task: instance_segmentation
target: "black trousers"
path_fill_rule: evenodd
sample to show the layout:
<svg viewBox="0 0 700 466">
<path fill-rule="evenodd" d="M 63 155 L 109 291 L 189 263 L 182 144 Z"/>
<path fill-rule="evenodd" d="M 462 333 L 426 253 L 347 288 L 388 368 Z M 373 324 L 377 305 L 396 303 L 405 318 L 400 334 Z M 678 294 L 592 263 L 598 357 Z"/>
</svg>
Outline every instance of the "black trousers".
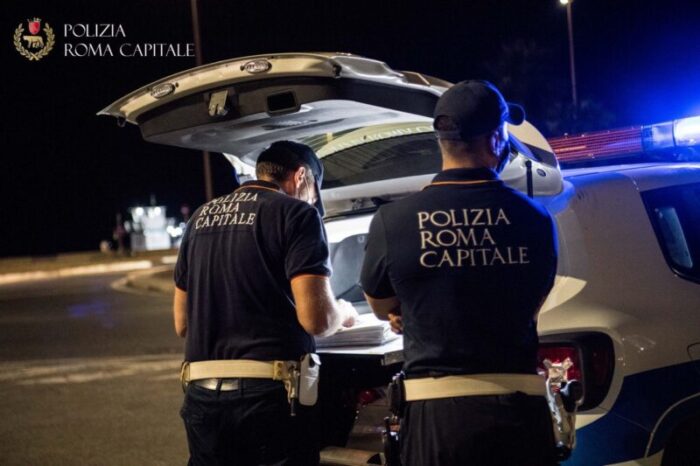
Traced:
<svg viewBox="0 0 700 466">
<path fill-rule="evenodd" d="M 400 428 L 401 458 L 403 466 L 546 466 L 558 464 L 554 457 L 553 428 L 550 414 L 545 398 L 516 393 L 502 396 L 473 396 L 409 402 Z"/>
<path fill-rule="evenodd" d="M 190 383 L 188 387 L 180 414 L 185 424 L 190 454 L 189 466 L 257 465 L 312 466 L 319 464 L 319 442 L 312 408 L 298 406 L 296 417 L 291 417 L 286 393 L 281 382 L 261 379 L 239 379 L 239 390 L 225 391 L 208 390 Z"/>
</svg>

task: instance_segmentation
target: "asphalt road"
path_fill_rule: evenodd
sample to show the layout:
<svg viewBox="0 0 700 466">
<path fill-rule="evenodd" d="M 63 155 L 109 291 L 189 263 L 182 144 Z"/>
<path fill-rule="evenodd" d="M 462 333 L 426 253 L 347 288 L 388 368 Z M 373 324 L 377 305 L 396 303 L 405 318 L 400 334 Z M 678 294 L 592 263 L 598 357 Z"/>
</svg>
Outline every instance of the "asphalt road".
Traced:
<svg viewBox="0 0 700 466">
<path fill-rule="evenodd" d="M 4 465 L 168 465 L 187 464 L 187 450 L 184 430 L 178 414 L 182 396 L 177 377 L 184 343 L 174 334 L 169 299 L 164 296 L 130 293 L 115 290 L 110 285 L 121 276 L 112 274 L 0 286 L 0 439 L 0 462 Z"/>
</svg>

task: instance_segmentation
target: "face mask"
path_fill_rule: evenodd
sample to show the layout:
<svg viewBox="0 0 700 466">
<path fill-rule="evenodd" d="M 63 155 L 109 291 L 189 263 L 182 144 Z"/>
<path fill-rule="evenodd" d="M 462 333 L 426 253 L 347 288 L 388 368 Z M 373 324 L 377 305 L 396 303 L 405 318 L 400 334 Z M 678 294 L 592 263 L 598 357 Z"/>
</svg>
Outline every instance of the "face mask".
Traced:
<svg viewBox="0 0 700 466">
<path fill-rule="evenodd" d="M 505 167 L 509 159 L 510 151 L 510 146 L 508 142 L 505 142 L 502 150 L 498 156 L 499 162 L 496 168 L 497 173 L 501 173 Z"/>
<path fill-rule="evenodd" d="M 511 152 L 508 134 L 505 129 L 500 138 L 502 142 L 502 148 L 499 153 L 496 154 L 499 162 L 496 168 L 496 173 L 501 173 L 505 167 L 509 160 L 510 152 Z"/>
<path fill-rule="evenodd" d="M 305 175 L 304 179 L 304 183 L 306 190 L 306 197 L 305 202 L 312 205 L 313 204 L 312 199 L 311 192 L 309 186 L 307 177 Z"/>
</svg>

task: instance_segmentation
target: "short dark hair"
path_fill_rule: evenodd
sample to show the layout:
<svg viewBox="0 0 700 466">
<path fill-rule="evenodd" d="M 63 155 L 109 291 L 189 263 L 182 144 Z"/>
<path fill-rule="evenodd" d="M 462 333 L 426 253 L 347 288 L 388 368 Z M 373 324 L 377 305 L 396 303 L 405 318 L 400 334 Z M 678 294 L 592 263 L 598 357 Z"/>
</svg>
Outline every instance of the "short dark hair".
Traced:
<svg viewBox="0 0 700 466">
<path fill-rule="evenodd" d="M 256 163 L 256 177 L 259 179 L 263 177 L 267 177 L 279 182 L 283 181 L 287 177 L 289 173 L 295 171 L 298 167 L 293 168 L 276 162 L 268 161 Z"/>
<path fill-rule="evenodd" d="M 313 178 L 313 173 L 311 167 L 303 163 L 299 163 L 294 166 L 285 166 L 275 162 L 265 161 L 257 164 L 256 167 L 256 178 L 267 177 L 271 178 L 275 181 L 282 182 L 290 175 L 288 174 L 295 172 L 300 167 L 306 168 L 309 178 Z"/>
<path fill-rule="evenodd" d="M 450 153 L 457 153 L 465 151 L 469 151 L 473 148 L 475 140 L 478 139 L 478 136 L 467 140 L 440 139 L 441 142 Z M 458 126 L 450 116 L 441 115 L 434 119 L 434 127 L 436 131 L 453 131 L 458 130 Z"/>
<path fill-rule="evenodd" d="M 434 119 L 434 128 L 439 131 L 453 131 L 458 129 L 457 125 L 451 117 L 443 115 L 441 115 Z"/>
</svg>

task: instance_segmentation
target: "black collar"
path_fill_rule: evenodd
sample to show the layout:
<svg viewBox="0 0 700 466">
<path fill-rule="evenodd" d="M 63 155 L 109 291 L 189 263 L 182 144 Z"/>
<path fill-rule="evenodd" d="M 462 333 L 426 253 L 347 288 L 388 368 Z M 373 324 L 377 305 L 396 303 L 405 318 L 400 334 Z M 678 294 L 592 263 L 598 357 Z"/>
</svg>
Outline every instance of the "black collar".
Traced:
<svg viewBox="0 0 700 466">
<path fill-rule="evenodd" d="M 284 194 L 284 193 L 278 184 L 271 182 L 263 180 L 251 180 L 243 183 L 238 189 L 255 188 L 260 188 L 264 189 L 277 191 Z"/>
<path fill-rule="evenodd" d="M 457 168 L 440 171 L 432 180 L 433 183 L 447 183 L 454 182 L 458 183 L 463 182 L 479 182 L 500 181 L 498 175 L 494 170 L 487 168 Z"/>
<path fill-rule="evenodd" d="M 452 169 L 442 171 L 436 175 L 432 182 L 426 188 L 433 186 L 457 186 L 480 185 L 486 183 L 492 184 L 495 183 L 501 184 L 503 183 L 496 172 L 488 168 L 450 168 Z"/>
</svg>

